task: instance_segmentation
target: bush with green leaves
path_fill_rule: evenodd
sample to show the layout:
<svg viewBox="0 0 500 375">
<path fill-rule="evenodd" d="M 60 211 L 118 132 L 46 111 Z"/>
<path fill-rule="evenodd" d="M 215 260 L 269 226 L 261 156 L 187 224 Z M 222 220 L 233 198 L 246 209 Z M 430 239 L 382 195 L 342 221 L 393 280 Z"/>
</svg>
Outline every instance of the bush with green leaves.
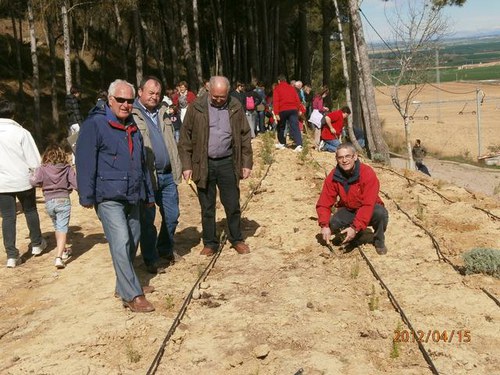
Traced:
<svg viewBox="0 0 500 375">
<path fill-rule="evenodd" d="M 465 263 L 465 270 L 466 274 L 470 274 L 479 273 L 487 274 L 495 277 L 500 278 L 500 249 L 476 248 L 473 249 L 468 251 L 463 254 L 463 258 Z"/>
</svg>

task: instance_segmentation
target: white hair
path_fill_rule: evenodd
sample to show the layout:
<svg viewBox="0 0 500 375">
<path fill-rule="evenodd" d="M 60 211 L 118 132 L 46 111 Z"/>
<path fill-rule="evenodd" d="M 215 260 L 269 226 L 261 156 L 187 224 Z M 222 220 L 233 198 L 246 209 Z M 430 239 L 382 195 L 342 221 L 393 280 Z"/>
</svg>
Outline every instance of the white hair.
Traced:
<svg viewBox="0 0 500 375">
<path fill-rule="evenodd" d="M 136 95 L 135 87 L 130 83 L 125 80 L 119 79 L 117 79 L 111 83 L 108 89 L 108 100 L 111 96 L 115 96 L 116 90 L 118 85 L 125 85 L 131 88 L 133 95 L 134 99 Z"/>
</svg>

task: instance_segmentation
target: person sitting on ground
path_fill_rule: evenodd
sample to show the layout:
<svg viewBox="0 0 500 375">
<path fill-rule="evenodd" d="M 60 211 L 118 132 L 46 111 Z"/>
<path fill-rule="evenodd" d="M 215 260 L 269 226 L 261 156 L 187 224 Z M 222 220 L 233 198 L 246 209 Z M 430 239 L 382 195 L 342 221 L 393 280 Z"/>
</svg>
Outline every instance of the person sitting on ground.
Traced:
<svg viewBox="0 0 500 375">
<path fill-rule="evenodd" d="M 360 162 L 354 146 L 349 143 L 343 143 L 337 148 L 336 155 L 337 165 L 325 179 L 321 193 L 316 205 L 316 209 L 323 239 L 329 244 L 333 232 L 347 235 L 342 244 L 350 243 L 355 246 L 360 238 L 362 233 L 368 226 L 372 226 L 374 230 L 374 245 L 378 254 L 383 255 L 387 253 L 387 248 L 385 244 L 385 233 L 388 223 L 388 213 L 379 195 L 379 180 L 371 167 Z M 332 216 L 332 206 L 336 206 L 336 210 Z"/>
<path fill-rule="evenodd" d="M 31 185 L 35 187 L 42 187 L 47 214 L 52 220 L 54 226 L 57 250 L 54 264 L 56 268 L 61 269 L 66 267 L 65 262 L 71 255 L 71 250 L 66 247 L 67 234 L 68 230 L 71 211 L 71 202 L 69 196 L 72 190 L 77 188 L 76 176 L 75 171 L 69 163 L 67 153 L 58 145 L 54 144 L 47 147 L 42 157 L 42 165 L 36 169 L 30 180 Z"/>
<path fill-rule="evenodd" d="M 324 118 L 324 123 L 321 129 L 321 139 L 319 151 L 335 152 L 342 141 L 340 141 L 344 124 L 344 120 L 351 114 L 351 110 L 348 106 L 344 106 L 339 110 L 334 111 L 327 114 Z"/>
<path fill-rule="evenodd" d="M 412 155 L 416 165 L 417 170 L 421 171 L 421 172 L 426 174 L 429 176 L 431 176 L 429 171 L 427 167 L 423 164 L 423 160 L 427 153 L 426 149 L 421 145 L 421 143 L 420 139 L 416 139 L 416 141 L 412 149 Z"/>
</svg>

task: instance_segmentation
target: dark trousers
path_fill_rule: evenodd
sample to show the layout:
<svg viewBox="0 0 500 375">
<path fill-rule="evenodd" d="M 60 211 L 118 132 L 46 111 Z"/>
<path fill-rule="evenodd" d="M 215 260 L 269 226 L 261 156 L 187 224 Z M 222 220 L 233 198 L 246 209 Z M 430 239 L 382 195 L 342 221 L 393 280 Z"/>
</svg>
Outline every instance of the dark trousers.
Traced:
<svg viewBox="0 0 500 375">
<path fill-rule="evenodd" d="M 228 235 L 229 241 L 234 244 L 243 240 L 240 226 L 241 222 L 240 193 L 238 182 L 234 170 L 232 157 L 218 159 L 208 159 L 208 174 L 207 187 L 204 189 L 198 188 L 198 196 L 201 208 L 202 218 L 202 234 L 204 246 L 209 247 L 215 250 L 219 247 L 219 240 L 216 233 L 216 190 L 219 189 L 221 202 L 225 210 L 229 232 Z"/>
<path fill-rule="evenodd" d="M 416 162 L 416 168 L 423 173 L 429 175 L 427 176 L 431 176 L 429 171 L 427 167 L 421 162 Z"/>
<path fill-rule="evenodd" d="M 26 219 L 32 246 L 39 246 L 42 242 L 42 237 L 38 212 L 36 206 L 36 193 L 34 188 L 20 192 L 4 193 L 0 193 L 0 213 L 2 217 L 2 229 L 3 241 L 7 254 L 7 258 L 16 258 L 20 255 L 16 245 L 16 223 L 17 219 L 16 212 L 16 198 L 19 200 Z"/>
<path fill-rule="evenodd" d="M 288 120 L 291 135 L 297 146 L 302 145 L 302 136 L 299 128 L 298 117 L 298 110 L 286 110 L 279 113 L 280 119 L 278 123 L 277 130 L 277 135 L 279 143 L 286 145 L 286 141 L 285 132 L 286 123 Z"/>
<path fill-rule="evenodd" d="M 374 230 L 374 243 L 375 247 L 383 247 L 385 244 L 385 233 L 388 223 L 388 212 L 384 206 L 376 204 L 369 224 Z M 355 218 L 356 211 L 351 211 L 345 208 L 340 208 L 330 217 L 330 227 L 333 232 L 350 226 Z"/>
</svg>

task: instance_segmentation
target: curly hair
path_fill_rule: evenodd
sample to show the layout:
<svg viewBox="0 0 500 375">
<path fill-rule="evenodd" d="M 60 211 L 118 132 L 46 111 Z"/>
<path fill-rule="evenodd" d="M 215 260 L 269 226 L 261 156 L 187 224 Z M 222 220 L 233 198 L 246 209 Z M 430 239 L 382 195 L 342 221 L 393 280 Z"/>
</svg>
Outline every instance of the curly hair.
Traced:
<svg viewBox="0 0 500 375">
<path fill-rule="evenodd" d="M 44 152 L 42 158 L 42 164 L 68 164 L 69 162 L 68 156 L 62 147 L 57 144 L 52 144 L 47 147 Z"/>
</svg>

